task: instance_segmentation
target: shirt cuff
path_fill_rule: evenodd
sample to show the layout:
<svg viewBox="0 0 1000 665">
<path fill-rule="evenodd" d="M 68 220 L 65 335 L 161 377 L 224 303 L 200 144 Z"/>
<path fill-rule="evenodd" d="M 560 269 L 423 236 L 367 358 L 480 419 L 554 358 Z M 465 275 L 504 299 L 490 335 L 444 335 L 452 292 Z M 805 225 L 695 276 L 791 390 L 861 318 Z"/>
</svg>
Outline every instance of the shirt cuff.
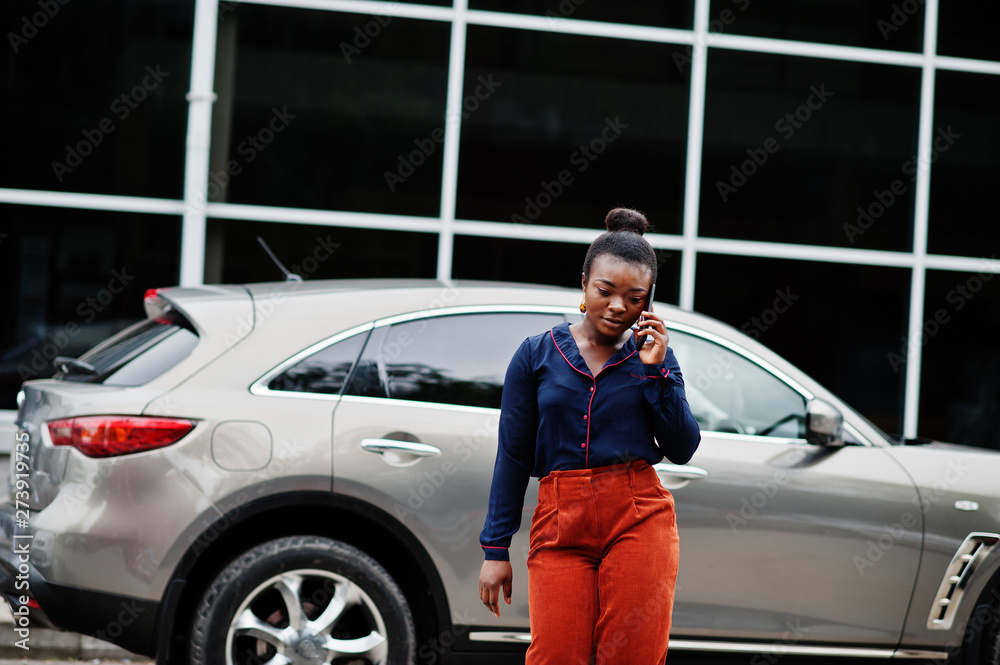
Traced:
<svg viewBox="0 0 1000 665">
<path fill-rule="evenodd" d="M 509 561 L 509 552 L 508 548 L 502 547 L 493 547 L 484 545 L 483 548 L 485 555 L 485 560 L 505 561 Z"/>
<path fill-rule="evenodd" d="M 670 374 L 670 370 L 666 367 L 664 363 L 660 363 L 656 364 L 643 364 L 645 378 L 667 378 Z"/>
</svg>

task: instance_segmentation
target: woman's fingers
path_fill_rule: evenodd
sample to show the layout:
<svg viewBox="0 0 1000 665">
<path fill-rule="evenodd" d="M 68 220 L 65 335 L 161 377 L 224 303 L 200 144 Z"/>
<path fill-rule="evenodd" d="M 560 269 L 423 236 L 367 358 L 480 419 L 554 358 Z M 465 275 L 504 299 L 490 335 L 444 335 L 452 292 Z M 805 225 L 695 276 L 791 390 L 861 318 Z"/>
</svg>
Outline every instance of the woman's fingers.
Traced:
<svg viewBox="0 0 1000 665">
<path fill-rule="evenodd" d="M 487 561 L 484 565 L 480 577 L 479 591 L 482 602 L 495 616 L 500 617 L 500 599 L 501 587 L 503 590 L 504 598 L 507 604 L 511 604 L 512 572 L 509 562 Z"/>
<path fill-rule="evenodd" d="M 491 586 L 490 591 L 488 607 L 493 614 L 499 618 L 499 601 L 500 585 L 496 584 Z"/>
</svg>

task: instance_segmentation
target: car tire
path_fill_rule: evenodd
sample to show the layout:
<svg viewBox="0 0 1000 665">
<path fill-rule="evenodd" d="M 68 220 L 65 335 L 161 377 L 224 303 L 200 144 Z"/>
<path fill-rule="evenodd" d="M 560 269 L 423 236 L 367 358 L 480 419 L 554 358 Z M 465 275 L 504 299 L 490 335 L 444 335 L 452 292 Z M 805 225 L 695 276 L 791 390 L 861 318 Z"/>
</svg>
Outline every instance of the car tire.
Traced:
<svg viewBox="0 0 1000 665">
<path fill-rule="evenodd" d="M 980 660 L 980 665 L 1000 665 L 1000 612 L 991 604 L 983 606 L 988 614 L 989 618 L 983 630 L 983 638 L 981 643 Z"/>
<path fill-rule="evenodd" d="M 298 536 L 281 538 L 258 545 L 236 558 L 217 576 L 201 599 L 192 625 L 190 662 L 195 665 L 246 665 L 265 662 L 282 653 L 291 662 L 329 663 L 333 661 L 375 665 L 408 665 L 415 660 L 416 642 L 414 623 L 405 596 L 386 570 L 367 554 L 345 543 L 319 536 Z"/>
</svg>

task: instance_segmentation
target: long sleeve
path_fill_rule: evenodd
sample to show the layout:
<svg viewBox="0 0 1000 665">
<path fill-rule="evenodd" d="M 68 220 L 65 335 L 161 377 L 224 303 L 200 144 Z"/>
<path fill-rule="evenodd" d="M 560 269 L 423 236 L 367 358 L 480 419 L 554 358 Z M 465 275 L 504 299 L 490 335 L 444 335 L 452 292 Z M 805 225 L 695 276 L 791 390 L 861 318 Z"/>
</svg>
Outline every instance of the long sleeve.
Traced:
<svg viewBox="0 0 1000 665">
<path fill-rule="evenodd" d="M 654 365 L 643 365 L 647 379 L 644 388 L 645 396 L 652 408 L 653 429 L 656 440 L 661 450 L 670 461 L 676 464 L 683 464 L 689 461 L 696 451 L 701 439 L 700 430 L 687 402 L 681 370 L 672 349 L 668 348 L 663 363 Z"/>
<path fill-rule="evenodd" d="M 499 425 L 499 440 L 486 520 L 480 539 L 487 560 L 509 560 L 509 546 L 512 538 L 520 526 L 525 493 L 534 462 L 538 425 L 538 387 L 531 360 L 531 348 L 527 339 L 515 353 L 508 367 L 503 387 Z"/>
</svg>

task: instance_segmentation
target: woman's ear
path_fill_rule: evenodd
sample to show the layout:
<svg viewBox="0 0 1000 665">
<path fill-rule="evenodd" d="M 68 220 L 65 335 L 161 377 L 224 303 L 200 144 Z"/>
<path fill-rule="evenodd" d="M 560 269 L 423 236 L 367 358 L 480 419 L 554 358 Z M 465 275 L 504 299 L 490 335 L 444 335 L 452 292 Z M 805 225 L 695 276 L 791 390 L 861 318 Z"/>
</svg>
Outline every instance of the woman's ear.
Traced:
<svg viewBox="0 0 1000 665">
<path fill-rule="evenodd" d="M 581 273 L 581 283 L 584 290 L 586 290 L 587 284 L 587 278 L 586 273 Z"/>
</svg>

